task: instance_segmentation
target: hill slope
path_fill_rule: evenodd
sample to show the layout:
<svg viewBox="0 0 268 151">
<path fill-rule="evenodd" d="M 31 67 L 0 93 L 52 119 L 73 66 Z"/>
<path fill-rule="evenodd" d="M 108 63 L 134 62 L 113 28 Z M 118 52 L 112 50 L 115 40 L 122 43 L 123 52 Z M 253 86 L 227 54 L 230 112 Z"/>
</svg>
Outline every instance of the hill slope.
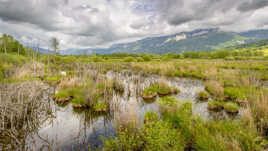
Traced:
<svg viewBox="0 0 268 151">
<path fill-rule="evenodd" d="M 216 28 L 211 29 L 202 29 L 196 30 L 189 32 L 183 32 L 176 34 L 164 36 L 155 37 L 151 37 L 140 40 L 134 42 L 117 44 L 112 45 L 110 48 L 83 49 L 72 49 L 60 52 L 65 55 L 72 54 L 78 55 L 85 54 L 95 54 L 93 53 L 102 54 L 106 54 L 123 52 L 132 53 L 153 53 L 157 54 L 170 53 L 181 53 L 191 51 L 201 51 L 205 50 L 208 51 L 212 51 L 225 48 L 227 47 L 231 47 L 256 41 L 266 39 L 268 39 L 268 30 L 257 30 L 239 33 L 231 32 L 227 32 L 221 31 Z"/>
</svg>

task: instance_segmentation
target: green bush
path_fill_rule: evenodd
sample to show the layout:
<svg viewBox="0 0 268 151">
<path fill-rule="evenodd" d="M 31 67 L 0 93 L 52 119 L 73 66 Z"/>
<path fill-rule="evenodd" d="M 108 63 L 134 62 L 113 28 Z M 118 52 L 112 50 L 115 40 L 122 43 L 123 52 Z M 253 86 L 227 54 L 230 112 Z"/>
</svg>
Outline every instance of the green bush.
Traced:
<svg viewBox="0 0 268 151">
<path fill-rule="evenodd" d="M 124 57 L 124 62 L 136 62 L 135 58 L 131 57 L 126 57 L 125 59 Z"/>
<path fill-rule="evenodd" d="M 172 151 L 183 151 L 185 145 L 180 133 L 177 129 L 172 128 L 168 123 L 163 121 L 159 121 L 152 125 L 145 125 L 143 129 L 139 129 L 136 133 L 131 132 L 130 134 L 128 130 L 120 131 L 117 137 L 113 139 L 106 140 L 104 144 L 104 150 L 111 151 L 117 151 L 121 150 L 128 151 L 157 151 L 161 150 Z"/>
<path fill-rule="evenodd" d="M 147 55 L 143 55 L 145 56 L 142 56 L 143 60 L 147 62 L 151 61 L 153 59 L 149 56 Z"/>
<path fill-rule="evenodd" d="M 144 59 L 142 57 L 138 57 L 136 58 L 137 62 L 144 62 Z"/>
</svg>

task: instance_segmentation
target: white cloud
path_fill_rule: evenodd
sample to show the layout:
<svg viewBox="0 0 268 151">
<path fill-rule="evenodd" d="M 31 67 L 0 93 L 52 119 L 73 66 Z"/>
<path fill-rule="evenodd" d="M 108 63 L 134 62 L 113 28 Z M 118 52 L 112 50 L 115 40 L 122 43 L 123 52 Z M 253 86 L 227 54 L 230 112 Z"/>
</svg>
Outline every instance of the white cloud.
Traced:
<svg viewBox="0 0 268 151">
<path fill-rule="evenodd" d="M 219 27 L 224 30 L 233 31 L 237 31 L 261 28 L 267 28 L 268 21 L 266 21 L 268 8 L 265 0 L 261 0 L 257 2 L 252 0 L 127 0 L 92 0 L 88 1 L 62 0 L 49 0 L 45 1 L 41 0 L 0 0 L 0 33 L 7 33 L 15 36 L 22 41 L 29 44 L 29 39 L 40 41 L 41 46 L 47 47 L 49 38 L 54 36 L 61 40 L 61 49 L 69 48 L 96 47 L 106 47 L 114 43 L 121 42 L 125 42 L 151 36 L 170 34 L 182 31 L 187 31 L 199 28 L 215 27 Z"/>
</svg>

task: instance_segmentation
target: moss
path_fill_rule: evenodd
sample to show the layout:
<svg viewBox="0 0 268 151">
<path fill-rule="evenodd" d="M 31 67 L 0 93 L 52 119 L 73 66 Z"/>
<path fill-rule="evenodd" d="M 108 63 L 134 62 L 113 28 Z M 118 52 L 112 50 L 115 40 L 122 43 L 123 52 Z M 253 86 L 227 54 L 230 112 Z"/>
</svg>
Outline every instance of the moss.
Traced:
<svg viewBox="0 0 268 151">
<path fill-rule="evenodd" d="M 224 110 L 228 113 L 238 113 L 239 111 L 239 106 L 237 104 L 230 102 L 226 103 L 224 105 Z"/>
<path fill-rule="evenodd" d="M 219 111 L 223 109 L 223 103 L 219 101 L 209 101 L 208 104 L 208 110 L 215 111 Z"/>
</svg>

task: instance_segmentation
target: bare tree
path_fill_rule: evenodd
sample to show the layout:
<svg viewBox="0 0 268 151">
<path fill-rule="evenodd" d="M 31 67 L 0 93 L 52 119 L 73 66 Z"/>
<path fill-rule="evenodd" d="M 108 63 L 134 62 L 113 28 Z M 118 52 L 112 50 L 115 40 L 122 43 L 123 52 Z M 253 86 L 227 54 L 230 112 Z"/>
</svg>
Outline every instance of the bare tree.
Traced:
<svg viewBox="0 0 268 151">
<path fill-rule="evenodd" d="M 56 37 L 52 37 L 50 41 L 52 49 L 53 48 L 56 56 L 57 53 L 58 48 L 59 50 L 59 42 L 57 38 Z M 54 56 L 53 60 L 54 66 L 55 64 L 55 58 Z M 53 72 L 55 72 L 55 68 L 53 68 Z"/>
<path fill-rule="evenodd" d="M 7 49 L 8 41 L 8 36 L 5 34 L 4 33 L 2 39 L 3 37 L 3 44 L 5 52 L 5 55 L 7 53 Z"/>
<path fill-rule="evenodd" d="M 51 43 L 51 45 L 57 55 L 57 51 L 59 48 L 59 42 L 57 38 L 56 37 L 52 37 L 50 41 Z"/>
</svg>

